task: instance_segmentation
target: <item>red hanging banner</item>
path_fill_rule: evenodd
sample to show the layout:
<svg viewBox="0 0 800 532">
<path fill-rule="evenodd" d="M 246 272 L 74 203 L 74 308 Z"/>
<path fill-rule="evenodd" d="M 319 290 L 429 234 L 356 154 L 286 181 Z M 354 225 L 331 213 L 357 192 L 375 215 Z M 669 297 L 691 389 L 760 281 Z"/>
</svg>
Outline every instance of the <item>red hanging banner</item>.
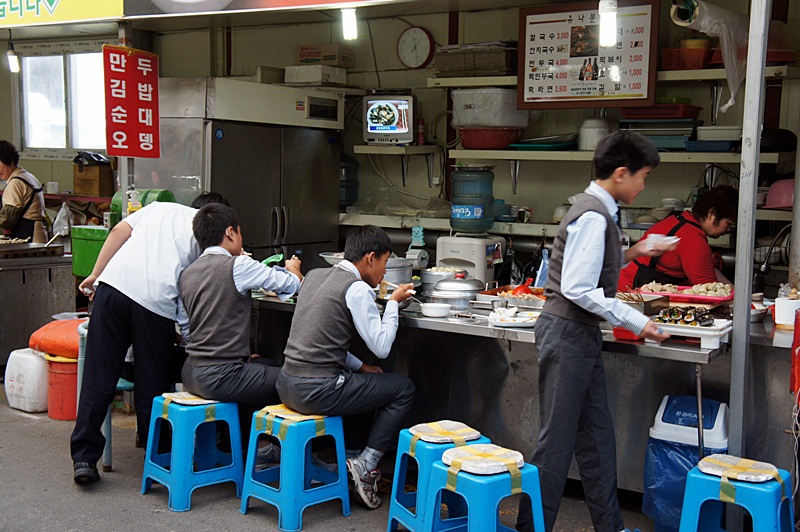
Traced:
<svg viewBox="0 0 800 532">
<path fill-rule="evenodd" d="M 124 157 L 160 158 L 158 81 L 158 58 L 156 54 L 122 46 L 104 45 L 103 48 L 106 119 L 106 132 L 107 154 Z"/>
</svg>

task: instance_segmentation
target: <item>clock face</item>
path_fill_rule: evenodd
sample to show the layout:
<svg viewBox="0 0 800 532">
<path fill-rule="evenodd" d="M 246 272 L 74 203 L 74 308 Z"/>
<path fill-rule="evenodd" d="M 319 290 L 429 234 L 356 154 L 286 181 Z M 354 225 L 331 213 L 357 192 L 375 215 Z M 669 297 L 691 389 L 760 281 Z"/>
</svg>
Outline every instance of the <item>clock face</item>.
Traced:
<svg viewBox="0 0 800 532">
<path fill-rule="evenodd" d="M 398 39 L 397 46 L 397 52 L 400 60 L 407 68 L 422 68 L 429 64 L 433 57 L 434 49 L 434 41 L 432 35 L 426 29 L 419 27 L 412 27 L 405 30 Z"/>
</svg>

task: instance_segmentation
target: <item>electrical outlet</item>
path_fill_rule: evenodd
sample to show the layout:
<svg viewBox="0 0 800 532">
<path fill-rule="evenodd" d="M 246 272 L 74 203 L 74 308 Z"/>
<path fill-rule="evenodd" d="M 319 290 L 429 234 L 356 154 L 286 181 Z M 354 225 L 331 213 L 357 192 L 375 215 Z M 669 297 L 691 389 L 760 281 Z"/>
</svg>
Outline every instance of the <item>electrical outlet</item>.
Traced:
<svg viewBox="0 0 800 532">
<path fill-rule="evenodd" d="M 433 185 L 436 186 L 440 185 L 442 181 L 440 176 L 433 176 L 432 181 Z"/>
</svg>

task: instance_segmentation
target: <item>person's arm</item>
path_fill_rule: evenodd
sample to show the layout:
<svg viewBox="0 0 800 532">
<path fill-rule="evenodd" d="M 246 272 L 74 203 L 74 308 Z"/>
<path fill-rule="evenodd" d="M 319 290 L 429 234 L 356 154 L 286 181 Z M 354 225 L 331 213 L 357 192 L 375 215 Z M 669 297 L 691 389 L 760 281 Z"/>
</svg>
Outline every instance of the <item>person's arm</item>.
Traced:
<svg viewBox="0 0 800 532">
<path fill-rule="evenodd" d="M 641 240 L 624 252 L 623 259 L 623 263 L 626 264 L 642 256 L 653 257 L 662 255 L 666 252 L 675 250 L 679 244 L 678 243 L 672 244 L 656 244 L 651 246 L 646 242 L 646 238 L 641 239 Z"/>
<path fill-rule="evenodd" d="M 647 317 L 615 298 L 606 298 L 603 289 L 598 287 L 604 261 L 605 247 L 605 233 L 607 225 L 605 217 L 598 213 L 590 211 L 585 213 L 567 227 L 567 237 L 565 245 L 561 278 L 561 291 L 564 296 L 577 305 L 609 322 L 614 326 L 624 327 L 639 335 L 643 333 L 649 321 Z"/>
<path fill-rule="evenodd" d="M 386 302 L 385 309 L 382 318 L 374 301 L 374 292 L 364 281 L 353 283 L 347 291 L 345 296 L 346 304 L 351 313 L 356 329 L 358 333 L 372 353 L 379 358 L 385 359 L 389 354 L 396 335 L 399 321 L 398 315 L 399 309 L 397 301 L 391 299 Z"/>
<path fill-rule="evenodd" d="M 177 308 L 176 321 L 180 331 L 180 334 L 183 340 L 182 346 L 188 345 L 189 339 L 190 341 L 189 317 L 181 298 L 179 296 L 177 300 Z"/>
<path fill-rule="evenodd" d="M 90 298 L 93 297 L 94 289 L 93 285 L 97 279 L 102 273 L 109 262 L 130 237 L 133 230 L 132 226 L 124 219 L 114 227 L 109 234 L 99 253 L 92 272 L 84 281 L 80 283 L 79 288 L 83 293 L 90 292 Z"/>
<path fill-rule="evenodd" d="M 4 229 L 13 229 L 17 224 L 22 214 L 21 209 L 9 204 L 4 204 L 0 210 L 0 227 Z"/>
<path fill-rule="evenodd" d="M 271 267 L 266 266 L 246 255 L 241 255 L 235 258 L 233 273 L 234 284 L 239 292 L 243 294 L 261 288 L 275 292 L 283 300 L 287 299 L 299 289 L 300 283 L 300 277 L 296 274 L 279 266 Z"/>
</svg>

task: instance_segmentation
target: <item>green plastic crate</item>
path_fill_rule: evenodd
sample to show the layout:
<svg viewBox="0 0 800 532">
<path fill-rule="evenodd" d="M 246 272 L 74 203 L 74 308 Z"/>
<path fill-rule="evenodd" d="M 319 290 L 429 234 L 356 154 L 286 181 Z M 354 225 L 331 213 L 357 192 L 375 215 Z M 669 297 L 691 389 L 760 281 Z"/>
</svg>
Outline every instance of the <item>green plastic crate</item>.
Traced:
<svg viewBox="0 0 800 532">
<path fill-rule="evenodd" d="M 109 234 L 109 229 L 102 226 L 88 225 L 81 226 L 72 226 L 71 230 L 73 262 L 73 275 L 80 277 L 86 277 L 90 275 L 96 262 L 99 253 Z"/>
</svg>

